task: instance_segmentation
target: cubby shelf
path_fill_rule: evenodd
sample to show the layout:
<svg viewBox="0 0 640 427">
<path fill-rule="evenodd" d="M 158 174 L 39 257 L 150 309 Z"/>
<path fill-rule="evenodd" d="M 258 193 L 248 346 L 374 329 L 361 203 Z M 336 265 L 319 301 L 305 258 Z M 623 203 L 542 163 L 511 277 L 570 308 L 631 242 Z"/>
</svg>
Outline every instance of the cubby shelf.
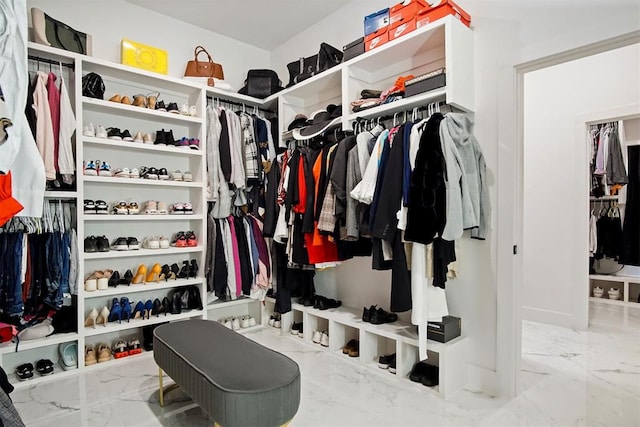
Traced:
<svg viewBox="0 0 640 427">
<path fill-rule="evenodd" d="M 640 277 L 618 275 L 592 274 L 588 276 L 590 284 L 589 289 L 590 301 L 598 302 L 606 304 L 637 308 L 640 308 L 640 303 L 638 303 L 638 299 L 640 296 Z M 622 284 L 621 294 L 620 292 L 621 300 L 608 299 L 607 292 L 608 288 L 615 287 L 619 288 Z M 593 289 L 597 284 L 604 288 L 604 294 L 602 298 L 593 297 Z M 638 290 L 638 292 L 632 293 L 632 284 L 634 284 Z M 603 284 L 608 282 L 612 284 L 607 288 L 605 284 Z"/>
<path fill-rule="evenodd" d="M 66 371 L 64 371 L 57 363 L 54 367 L 54 373 L 49 375 L 41 376 L 36 372 L 34 372 L 34 377 L 28 380 L 20 381 L 16 376 L 14 372 L 8 372 L 7 375 L 9 382 L 13 385 L 15 389 L 20 389 L 35 386 L 43 382 L 53 380 L 57 380 L 74 375 L 78 372 L 78 368 Z"/>
<path fill-rule="evenodd" d="M 58 191 L 52 190 L 54 191 L 45 191 L 44 197 L 48 199 L 77 199 L 78 195 L 78 193 L 74 191 Z"/>
<path fill-rule="evenodd" d="M 187 148 L 180 148 L 172 146 L 139 143 L 86 136 L 83 136 L 84 143 L 87 144 L 112 147 L 127 150 L 139 150 L 151 153 L 155 153 L 175 155 L 196 156 L 202 156 L 203 152 L 199 150 Z"/>
<path fill-rule="evenodd" d="M 34 340 L 24 340 L 19 343 L 18 347 L 19 351 L 32 349 L 78 340 L 78 333 L 62 333 L 60 334 L 56 334 L 46 337 Z M 0 354 L 12 353 L 16 351 L 16 343 L 12 342 L 8 342 L 0 344 Z"/>
</svg>

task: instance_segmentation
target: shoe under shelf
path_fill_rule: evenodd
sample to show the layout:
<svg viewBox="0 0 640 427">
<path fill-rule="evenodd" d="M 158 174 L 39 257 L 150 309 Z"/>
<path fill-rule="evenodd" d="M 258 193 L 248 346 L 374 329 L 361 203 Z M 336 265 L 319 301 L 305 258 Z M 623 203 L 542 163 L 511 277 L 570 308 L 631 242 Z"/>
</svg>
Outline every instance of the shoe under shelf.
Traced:
<svg viewBox="0 0 640 427">
<path fill-rule="evenodd" d="M 205 312 L 202 310 L 192 310 L 177 314 L 170 314 L 158 316 L 152 316 L 148 319 L 131 319 L 129 322 L 123 321 L 119 323 L 113 322 L 109 322 L 106 326 L 102 325 L 98 325 L 94 327 L 84 327 L 84 334 L 86 337 L 127 330 L 160 323 L 186 319 L 202 316 Z"/>
<path fill-rule="evenodd" d="M 116 258 L 134 257 L 149 256 L 168 255 L 192 253 L 202 252 L 205 249 L 201 246 L 196 246 L 194 247 L 172 247 L 165 249 L 144 249 L 120 251 L 111 250 L 107 252 L 85 252 L 83 258 L 86 260 L 93 259 Z"/>
</svg>

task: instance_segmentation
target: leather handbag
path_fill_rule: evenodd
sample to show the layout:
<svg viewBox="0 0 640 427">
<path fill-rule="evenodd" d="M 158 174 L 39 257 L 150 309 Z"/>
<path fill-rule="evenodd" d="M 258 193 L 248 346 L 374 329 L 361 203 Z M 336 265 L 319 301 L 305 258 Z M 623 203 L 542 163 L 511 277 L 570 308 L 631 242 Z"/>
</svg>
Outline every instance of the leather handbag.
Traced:
<svg viewBox="0 0 640 427">
<path fill-rule="evenodd" d="M 103 99 L 104 94 L 105 90 L 105 86 L 101 76 L 96 73 L 91 72 L 82 77 L 82 92 L 83 96 L 99 99 Z"/>
<path fill-rule="evenodd" d="M 91 55 L 91 36 L 85 33 L 79 31 L 66 24 L 51 17 L 39 9 L 34 7 L 31 10 L 34 38 L 35 42 L 41 44 L 85 55 Z"/>
<path fill-rule="evenodd" d="M 206 77 L 208 78 L 207 82 L 208 86 L 214 86 L 214 78 L 221 80 L 224 80 L 224 74 L 222 65 L 214 62 L 208 51 L 201 46 L 197 46 L 194 51 L 194 59 L 187 62 L 186 68 L 184 74 L 185 77 Z M 199 61 L 198 57 L 200 53 L 204 53 L 207 57 L 209 61 Z"/>
<path fill-rule="evenodd" d="M 336 48 L 326 43 L 321 43 L 318 54 L 306 58 L 302 57 L 297 61 L 290 62 L 287 66 L 290 76 L 290 80 L 287 86 L 288 87 L 305 80 L 319 73 L 329 69 L 342 62 L 343 56 L 343 52 Z"/>
<path fill-rule="evenodd" d="M 238 92 L 238 93 L 258 98 L 265 98 L 283 89 L 281 81 L 275 71 L 267 69 L 255 69 L 247 71 L 247 78 L 244 83 L 244 85 Z"/>
</svg>

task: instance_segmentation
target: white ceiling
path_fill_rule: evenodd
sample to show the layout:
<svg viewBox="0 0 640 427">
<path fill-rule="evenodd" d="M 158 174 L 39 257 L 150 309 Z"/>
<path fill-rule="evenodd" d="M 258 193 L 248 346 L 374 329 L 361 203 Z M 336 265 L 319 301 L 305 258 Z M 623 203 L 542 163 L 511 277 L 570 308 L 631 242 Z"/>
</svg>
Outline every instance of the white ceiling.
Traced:
<svg viewBox="0 0 640 427">
<path fill-rule="evenodd" d="M 353 0 L 209 0 L 125 0 L 128 2 L 191 24 L 270 51 L 313 24 L 319 21 Z M 145 23 L 151 31 L 158 31 L 151 22 Z"/>
</svg>

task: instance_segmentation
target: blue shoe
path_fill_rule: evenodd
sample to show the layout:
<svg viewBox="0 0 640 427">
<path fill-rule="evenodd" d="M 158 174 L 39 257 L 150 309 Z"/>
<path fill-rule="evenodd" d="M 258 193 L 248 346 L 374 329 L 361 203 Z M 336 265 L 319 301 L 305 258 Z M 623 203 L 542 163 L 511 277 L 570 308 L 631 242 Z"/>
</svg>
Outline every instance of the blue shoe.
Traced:
<svg viewBox="0 0 640 427">
<path fill-rule="evenodd" d="M 145 304 L 141 301 L 139 301 L 135 306 L 131 315 L 132 318 L 135 319 L 140 317 L 144 318 L 144 316 Z"/>
<path fill-rule="evenodd" d="M 113 298 L 112 303 L 111 310 L 109 314 L 108 321 L 111 322 L 118 320 L 120 324 L 122 317 L 122 308 L 117 298 Z"/>
<path fill-rule="evenodd" d="M 151 300 L 147 300 L 144 306 L 145 310 L 146 318 L 149 319 L 152 311 L 153 309 L 153 303 Z"/>
<path fill-rule="evenodd" d="M 130 303 L 127 297 L 122 297 L 120 301 L 120 304 L 122 312 L 121 318 L 126 318 L 127 322 L 129 322 L 131 315 L 132 312 Z"/>
</svg>

